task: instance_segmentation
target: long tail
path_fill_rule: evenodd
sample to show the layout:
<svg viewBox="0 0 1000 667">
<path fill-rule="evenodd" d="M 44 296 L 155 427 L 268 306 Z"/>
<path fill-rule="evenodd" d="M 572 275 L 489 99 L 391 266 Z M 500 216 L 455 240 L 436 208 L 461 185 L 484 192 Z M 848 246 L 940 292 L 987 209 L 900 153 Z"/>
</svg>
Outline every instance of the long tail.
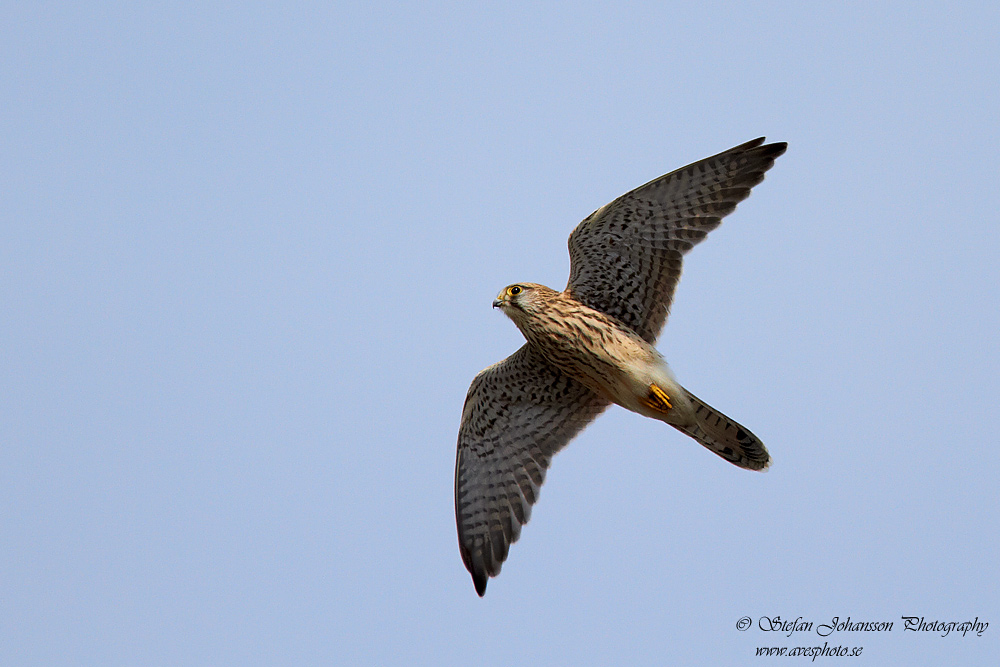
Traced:
<svg viewBox="0 0 1000 667">
<path fill-rule="evenodd" d="M 688 396 L 693 406 L 697 421 L 694 425 L 684 426 L 673 425 L 677 429 L 696 440 L 710 450 L 730 462 L 742 468 L 762 471 L 767 469 L 771 462 L 770 456 L 762 442 L 746 428 L 716 410 L 688 392 Z"/>
</svg>

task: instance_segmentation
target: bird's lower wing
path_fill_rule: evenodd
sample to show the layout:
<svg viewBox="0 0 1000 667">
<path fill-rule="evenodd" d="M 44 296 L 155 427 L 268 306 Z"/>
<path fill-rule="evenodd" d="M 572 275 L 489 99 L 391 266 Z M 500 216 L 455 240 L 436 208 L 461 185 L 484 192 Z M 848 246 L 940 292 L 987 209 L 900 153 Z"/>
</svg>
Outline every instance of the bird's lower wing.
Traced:
<svg viewBox="0 0 1000 667">
<path fill-rule="evenodd" d="M 455 487 L 456 517 L 460 552 L 480 596 L 484 595 L 488 578 L 499 573 L 511 544 L 518 539 L 521 526 L 527 522 L 553 455 L 608 406 L 608 401 L 555 369 L 527 344 L 505 360 L 482 371 L 473 381 L 465 402 L 458 440 Z"/>
</svg>

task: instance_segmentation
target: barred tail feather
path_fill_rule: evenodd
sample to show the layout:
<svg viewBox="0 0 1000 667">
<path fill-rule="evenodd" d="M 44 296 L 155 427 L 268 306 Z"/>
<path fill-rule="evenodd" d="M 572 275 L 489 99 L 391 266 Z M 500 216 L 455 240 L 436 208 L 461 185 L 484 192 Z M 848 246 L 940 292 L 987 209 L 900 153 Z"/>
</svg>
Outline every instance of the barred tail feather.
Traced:
<svg viewBox="0 0 1000 667">
<path fill-rule="evenodd" d="M 688 397 L 694 409 L 696 424 L 685 426 L 674 425 L 677 429 L 696 440 L 711 451 L 739 467 L 752 470 L 765 471 L 771 463 L 770 456 L 763 444 L 756 436 L 743 426 L 727 417 L 688 392 Z"/>
</svg>

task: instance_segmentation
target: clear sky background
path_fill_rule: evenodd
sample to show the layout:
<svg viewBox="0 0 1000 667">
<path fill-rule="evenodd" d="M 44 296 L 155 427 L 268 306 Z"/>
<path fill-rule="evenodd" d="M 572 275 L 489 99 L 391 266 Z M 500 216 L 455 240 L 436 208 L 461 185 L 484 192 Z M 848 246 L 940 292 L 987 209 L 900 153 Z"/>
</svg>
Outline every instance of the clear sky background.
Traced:
<svg viewBox="0 0 1000 667">
<path fill-rule="evenodd" d="M 564 3 L 518 9 L 469 3 L 9 3 L 0 12 L 0 665 L 584 664 L 763 664 L 754 647 L 823 645 L 817 633 L 763 633 L 760 617 L 896 621 L 891 634 L 835 633 L 828 645 L 863 646 L 861 658 L 820 658 L 815 664 L 993 665 L 1000 652 L 998 457 L 1000 250 L 1000 10 L 995 3 Z M 502 287 L 518 280 L 565 285 L 568 234 L 589 212 L 651 178 L 761 135 L 790 146 L 751 197 L 690 255 L 660 347 L 684 385 L 761 436 L 776 460 L 767 475 L 738 470 L 665 425 L 613 407 L 556 457 L 532 519 L 481 600 L 458 554 L 453 511 L 454 448 L 462 403 L 473 375 L 521 345 L 520 333 L 490 302 Z M 904 632 L 901 616 L 990 622 L 982 637 Z"/>
</svg>

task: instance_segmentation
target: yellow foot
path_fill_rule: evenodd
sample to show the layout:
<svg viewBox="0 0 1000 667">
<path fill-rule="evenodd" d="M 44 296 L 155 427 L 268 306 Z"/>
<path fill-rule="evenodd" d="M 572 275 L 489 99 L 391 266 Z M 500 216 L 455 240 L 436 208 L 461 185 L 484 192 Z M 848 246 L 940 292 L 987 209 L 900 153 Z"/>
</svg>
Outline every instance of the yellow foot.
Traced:
<svg viewBox="0 0 1000 667">
<path fill-rule="evenodd" d="M 669 397 L 662 388 L 655 384 L 651 384 L 649 388 L 649 392 L 647 397 L 639 400 L 646 406 L 654 410 L 665 414 L 669 412 L 673 407 Z"/>
</svg>

